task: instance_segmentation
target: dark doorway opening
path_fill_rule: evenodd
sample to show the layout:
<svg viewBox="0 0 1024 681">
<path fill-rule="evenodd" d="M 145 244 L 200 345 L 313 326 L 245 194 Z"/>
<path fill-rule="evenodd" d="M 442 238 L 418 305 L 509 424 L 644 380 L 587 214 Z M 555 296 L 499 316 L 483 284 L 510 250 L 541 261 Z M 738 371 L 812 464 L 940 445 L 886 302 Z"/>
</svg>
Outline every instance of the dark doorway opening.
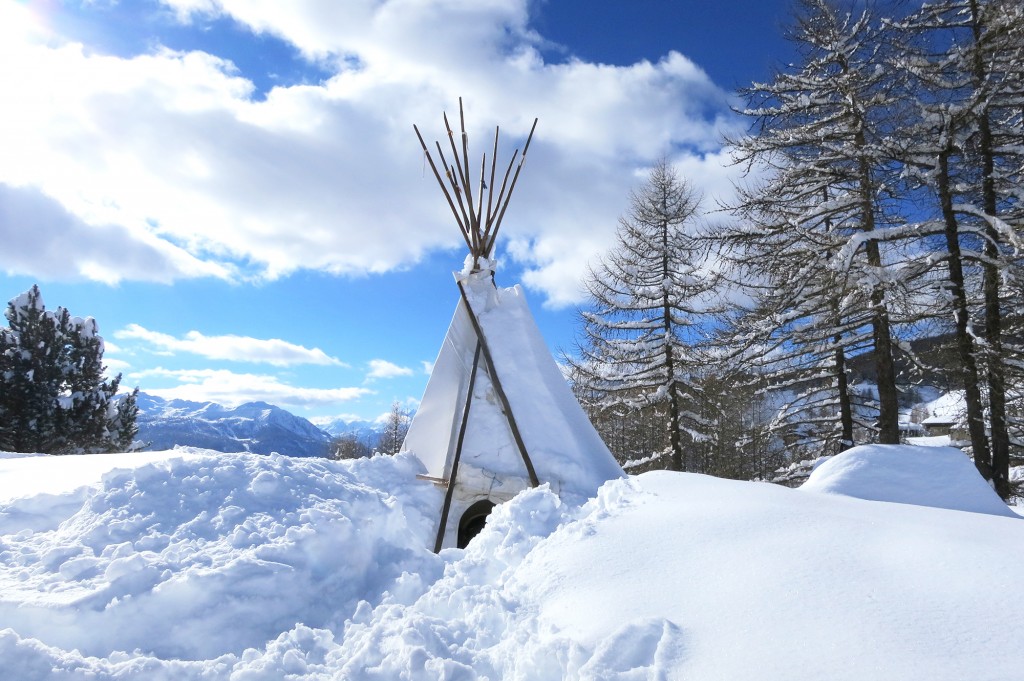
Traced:
<svg viewBox="0 0 1024 681">
<path fill-rule="evenodd" d="M 489 500 L 484 499 L 476 502 L 469 507 L 463 514 L 460 520 L 459 525 L 457 543 L 458 548 L 465 548 L 468 544 L 484 527 L 488 516 L 495 504 Z"/>
</svg>

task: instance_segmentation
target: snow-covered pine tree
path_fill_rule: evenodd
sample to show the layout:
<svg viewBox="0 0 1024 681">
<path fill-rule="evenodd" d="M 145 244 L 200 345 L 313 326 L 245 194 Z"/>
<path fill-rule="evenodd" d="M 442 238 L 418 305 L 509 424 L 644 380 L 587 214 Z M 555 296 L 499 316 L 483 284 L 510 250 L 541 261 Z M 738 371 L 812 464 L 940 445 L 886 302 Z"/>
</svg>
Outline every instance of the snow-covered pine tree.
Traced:
<svg viewBox="0 0 1024 681">
<path fill-rule="evenodd" d="M 693 368 L 700 365 L 695 349 L 702 335 L 700 315 L 705 311 L 702 298 L 714 289 L 713 277 L 701 269 L 707 251 L 693 236 L 701 201 L 689 184 L 679 176 L 664 158 L 653 167 L 644 186 L 632 194 L 630 214 L 620 219 L 616 245 L 593 267 L 585 281 L 589 299 L 587 308 L 580 311 L 582 334 L 578 357 L 570 359 L 574 379 L 585 386 L 577 392 L 589 396 L 603 409 L 651 410 L 663 414 L 671 468 L 684 471 L 688 465 L 684 442 L 703 438 L 706 421 L 699 416 L 699 386 L 689 378 Z"/>
<path fill-rule="evenodd" d="M 787 188 L 779 186 L 766 206 L 759 196 L 763 187 L 739 192 L 743 200 L 736 213 L 742 221 L 721 228 L 717 236 L 725 261 L 730 262 L 732 275 L 752 299 L 747 305 L 734 310 L 719 329 L 718 341 L 725 349 L 722 353 L 759 382 L 765 399 L 776 404 L 775 415 L 769 420 L 769 430 L 783 439 L 791 449 L 807 448 L 807 455 L 841 451 L 872 432 L 872 417 L 878 407 L 854 404 L 854 392 L 849 382 L 847 357 L 870 351 L 872 342 L 870 309 L 847 280 L 831 267 L 831 261 L 843 238 L 830 227 L 831 206 L 822 198 L 791 196 L 789 201 L 779 202 Z M 784 183 L 785 172 L 773 178 Z"/>
<path fill-rule="evenodd" d="M 613 403 L 602 400 L 603 393 L 591 386 L 591 373 L 582 371 L 580 359 L 563 355 L 563 362 L 568 380 L 578 401 L 587 413 L 588 417 L 609 449 L 620 463 L 634 473 L 662 467 L 662 454 L 666 451 L 669 441 L 667 430 L 664 426 L 668 412 L 661 403 L 637 407 L 635 402 L 619 401 Z"/>
<path fill-rule="evenodd" d="M 1020 287 L 1006 284 L 1020 279 L 1018 258 L 1022 220 L 1020 187 L 1024 168 L 1022 106 L 1024 99 L 1024 12 L 1019 3 L 1002 0 L 945 0 L 927 4 L 896 25 L 903 48 L 890 63 L 890 69 L 904 74 L 918 107 L 915 120 L 899 146 L 901 159 L 906 163 L 907 191 L 926 197 L 918 230 L 923 237 L 940 236 L 945 252 L 940 260 L 946 280 L 934 299 L 947 301 L 959 358 L 959 379 L 965 391 L 968 428 L 976 466 L 1004 498 L 1009 494 L 1009 436 L 1007 420 L 1007 370 L 1019 364 L 1020 350 L 1012 336 L 1004 331 L 1006 312 L 1020 303 Z"/>
<path fill-rule="evenodd" d="M 115 397 L 121 379 L 103 380 L 103 340 L 98 334 L 95 320 L 72 317 L 66 309 L 59 307 L 53 312 L 46 310 L 38 286 L 33 286 L 30 290 L 10 301 L 5 314 L 9 327 L 0 333 L 0 420 L 4 425 L 2 447 L 11 451 L 59 454 L 123 451 L 129 448 L 136 433 L 136 391 L 121 398 Z"/>
<path fill-rule="evenodd" d="M 799 60 L 767 83 L 754 84 L 743 92 L 748 102 L 742 113 L 754 119 L 753 133 L 731 141 L 737 161 L 763 171 L 763 180 L 743 190 L 736 209 L 746 222 L 729 237 L 754 284 L 762 284 L 759 309 L 768 315 L 760 330 L 770 332 L 768 343 L 798 372 L 792 377 L 807 407 L 834 403 L 840 412 L 841 442 L 852 441 L 853 415 L 844 381 L 846 356 L 862 351 L 868 337 L 873 354 L 878 393 L 877 438 L 883 443 L 898 443 L 898 399 L 893 345 L 892 292 L 897 286 L 882 243 L 892 219 L 885 199 L 893 168 L 882 143 L 893 127 L 893 102 L 885 96 L 891 84 L 887 72 L 877 67 L 886 41 L 870 11 L 842 12 L 827 0 L 801 0 L 789 36 L 799 51 Z M 831 377 L 835 380 L 832 396 L 817 404 L 823 396 L 807 392 Z"/>
</svg>

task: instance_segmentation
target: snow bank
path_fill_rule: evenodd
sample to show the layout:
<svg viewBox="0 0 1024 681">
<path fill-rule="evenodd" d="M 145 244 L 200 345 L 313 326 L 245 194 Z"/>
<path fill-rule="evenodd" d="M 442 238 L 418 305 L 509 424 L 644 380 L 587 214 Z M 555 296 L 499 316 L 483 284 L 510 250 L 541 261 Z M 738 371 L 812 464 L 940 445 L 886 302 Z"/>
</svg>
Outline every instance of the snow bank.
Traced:
<svg viewBox="0 0 1024 681">
<path fill-rule="evenodd" d="M 580 521 L 564 526 L 525 559 L 508 590 L 530 595 L 526 608 L 535 608 L 541 638 L 572 640 L 581 678 L 654 678 L 705 679 L 910 679 L 1013 678 L 1024 655 L 1018 651 L 1003 657 L 1024 628 L 1000 601 L 1024 602 L 1020 589 L 1007 589 L 1006 572 L 1024 556 L 1024 523 L 989 516 L 945 513 L 914 506 L 895 507 L 822 495 L 809 495 L 769 484 L 727 481 L 701 476 L 654 472 L 639 476 L 634 483 L 611 483 Z"/>
<path fill-rule="evenodd" d="M 172 451 L 162 460 L 125 465 L 63 495 L 24 496 L 0 502 L 0 657 L 6 678 L 34 680 L 390 680 L 394 679 L 509 680 L 615 679 L 906 680 L 1011 679 L 1024 667 L 1023 592 L 1010 577 L 1024 564 L 1024 524 L 1014 519 L 905 504 L 893 504 L 695 475 L 658 472 L 609 482 L 583 507 L 571 506 L 543 485 L 497 507 L 468 550 L 427 551 L 441 497 L 434 486 L 415 480 L 416 461 L 406 456 L 347 462 Z M 19 525 L 28 509 L 40 518 L 36 531 Z"/>
<path fill-rule="evenodd" d="M 1015 515 L 979 474 L 971 460 L 960 450 L 948 447 L 899 445 L 864 445 L 849 449 L 824 462 L 813 471 L 800 490 L 844 495 L 863 499 L 901 503 L 1014 517 Z"/>
<path fill-rule="evenodd" d="M 440 504 L 439 492 L 414 480 L 419 468 L 411 458 L 379 458 L 343 466 L 329 461 L 270 456 L 167 452 L 133 461 L 126 455 L 93 486 L 78 486 L 71 492 L 15 498 L 0 506 L 0 625 L 50 645 L 99 657 L 137 649 L 161 658 L 206 659 L 263 645 L 300 622 L 317 627 L 340 627 L 361 600 L 377 598 L 404 570 L 430 571 L 422 550 L 432 534 L 432 510 Z M 90 457 L 20 458 L 38 472 L 46 466 L 52 471 Z M 404 498 L 400 504 L 389 490 Z"/>
<path fill-rule="evenodd" d="M 104 474 L 117 467 L 134 468 L 144 464 L 165 460 L 170 456 L 189 458 L 204 450 L 182 448 L 172 452 L 150 452 L 53 456 L 46 455 L 0 452 L 0 500 L 7 500 L 30 497 L 43 494 L 58 495 L 101 485 Z"/>
</svg>

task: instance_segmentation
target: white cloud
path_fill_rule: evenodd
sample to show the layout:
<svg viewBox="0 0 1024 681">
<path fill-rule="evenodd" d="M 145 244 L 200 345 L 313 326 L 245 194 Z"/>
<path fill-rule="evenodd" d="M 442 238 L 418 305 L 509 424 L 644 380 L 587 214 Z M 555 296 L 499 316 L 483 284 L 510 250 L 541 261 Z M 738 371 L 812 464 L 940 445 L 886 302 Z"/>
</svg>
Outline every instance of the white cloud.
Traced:
<svg viewBox="0 0 1024 681">
<path fill-rule="evenodd" d="M 157 368 L 133 373 L 129 377 L 132 382 L 138 382 L 144 392 L 168 399 L 182 399 L 201 402 L 212 401 L 228 406 L 234 406 L 253 401 L 263 401 L 283 407 L 313 407 L 328 406 L 357 399 L 373 393 L 369 389 L 358 387 L 348 387 L 327 389 L 307 388 L 290 385 L 271 375 L 243 373 L 212 369 L 188 370 L 171 370 Z M 178 381 L 178 385 L 168 388 L 156 388 L 143 385 L 146 378 Z"/>
<path fill-rule="evenodd" d="M 391 362 L 380 359 L 374 359 L 369 361 L 369 371 L 366 377 L 368 380 L 394 378 L 401 376 L 410 376 L 415 372 L 409 368 L 400 366 Z"/>
<path fill-rule="evenodd" d="M 228 279 L 233 275 L 231 267 L 200 259 L 181 248 L 148 232 L 136 233 L 122 225 L 114 223 L 91 224 L 70 212 L 57 201 L 33 187 L 16 187 L 0 184 L 0 223 L 4 228 L 4 247 L 0 257 L 0 269 L 11 275 L 29 275 L 52 274 L 66 280 L 95 280 L 114 285 L 125 279 L 168 283 L 178 278 L 207 276 Z"/>
<path fill-rule="evenodd" d="M 460 239 L 429 171 L 423 177 L 422 158 L 411 126 L 416 122 L 429 142 L 442 137 L 440 111 L 455 115 L 457 96 L 465 93 L 473 156 L 488 149 L 495 124 L 503 126 L 502 159 L 508 159 L 536 115 L 541 122 L 503 229 L 515 260 L 527 270 L 526 281 L 558 306 L 575 301 L 587 259 L 609 245 L 639 168 L 666 154 L 683 163 L 712 156 L 728 120 L 727 95 L 681 54 L 623 67 L 582 62 L 546 63 L 536 49 L 543 39 L 530 29 L 530 1 L 368 0 L 257 3 L 228 0 L 164 0 L 180 17 L 223 13 L 255 32 L 278 35 L 335 75 L 321 84 L 275 88 L 261 101 L 244 75 L 216 55 L 162 50 L 131 58 L 104 56 L 39 30 L 14 31 L 0 50 L 0 78 L 6 99 L 19 105 L 0 108 L 0 188 L 57 203 L 61 213 L 28 238 L 0 252 L 0 269 L 19 273 L 116 281 L 122 279 L 171 280 L 184 277 L 274 278 L 304 268 L 340 273 L 382 272 L 413 263 L 429 250 L 457 245 Z M 119 267 L 117 243 L 128 256 L 128 267 Z"/>
<path fill-rule="evenodd" d="M 194 330 L 185 334 L 184 338 L 177 338 L 168 334 L 152 331 L 136 324 L 129 324 L 126 328 L 115 332 L 114 337 L 124 340 L 140 340 L 153 346 L 158 354 L 172 354 L 178 352 L 185 352 L 217 360 L 264 363 L 276 366 L 289 366 L 305 364 L 345 366 L 340 360 L 329 356 L 318 348 L 308 348 L 278 339 L 259 339 L 234 335 L 208 336 Z"/>
<path fill-rule="evenodd" d="M 119 374 L 123 374 L 131 369 L 130 363 L 119 359 L 108 358 L 104 358 L 104 366 L 106 367 L 105 376 L 108 378 L 113 378 Z"/>
</svg>

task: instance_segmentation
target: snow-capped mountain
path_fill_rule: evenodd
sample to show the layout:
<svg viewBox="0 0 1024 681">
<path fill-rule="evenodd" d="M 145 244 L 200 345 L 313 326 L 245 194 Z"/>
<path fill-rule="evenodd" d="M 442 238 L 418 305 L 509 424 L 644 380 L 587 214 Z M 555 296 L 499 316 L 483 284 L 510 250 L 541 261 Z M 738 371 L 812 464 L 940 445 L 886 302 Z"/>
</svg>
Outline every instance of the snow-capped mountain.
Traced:
<svg viewBox="0 0 1024 681">
<path fill-rule="evenodd" d="M 156 451 L 172 448 L 176 445 L 200 447 L 225 452 L 239 452 L 246 451 L 262 454 L 277 452 L 293 456 L 325 456 L 332 436 L 310 422 L 283 409 L 263 402 L 251 402 L 232 408 L 211 402 L 200 403 L 183 400 L 168 400 L 140 392 L 137 401 L 139 411 L 137 422 L 139 428 L 138 439 L 149 444 L 147 449 Z"/>
<path fill-rule="evenodd" d="M 353 417 L 319 417 L 311 420 L 313 424 L 332 436 L 337 436 L 353 434 L 359 439 L 369 441 L 378 436 L 381 430 L 381 422 L 366 420 Z"/>
</svg>

